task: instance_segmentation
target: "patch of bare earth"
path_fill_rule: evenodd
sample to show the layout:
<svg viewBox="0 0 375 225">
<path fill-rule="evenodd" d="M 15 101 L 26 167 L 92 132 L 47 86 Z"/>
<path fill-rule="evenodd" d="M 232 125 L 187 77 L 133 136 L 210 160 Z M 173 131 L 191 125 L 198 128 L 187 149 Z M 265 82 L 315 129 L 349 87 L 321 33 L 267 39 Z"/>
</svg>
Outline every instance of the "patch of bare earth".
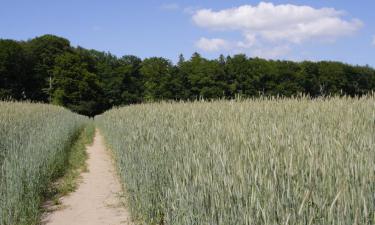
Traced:
<svg viewBox="0 0 375 225">
<path fill-rule="evenodd" d="M 89 171 L 82 174 L 82 180 L 77 190 L 69 195 L 62 198 L 60 206 L 50 208 L 51 212 L 47 213 L 42 220 L 42 224 L 49 225 L 107 225 L 132 224 L 130 218 L 130 214 L 122 204 L 119 196 L 122 194 L 121 186 L 116 174 L 112 159 L 103 142 L 103 138 L 97 130 L 95 136 L 92 146 L 87 146 L 88 155 L 87 166 Z"/>
</svg>

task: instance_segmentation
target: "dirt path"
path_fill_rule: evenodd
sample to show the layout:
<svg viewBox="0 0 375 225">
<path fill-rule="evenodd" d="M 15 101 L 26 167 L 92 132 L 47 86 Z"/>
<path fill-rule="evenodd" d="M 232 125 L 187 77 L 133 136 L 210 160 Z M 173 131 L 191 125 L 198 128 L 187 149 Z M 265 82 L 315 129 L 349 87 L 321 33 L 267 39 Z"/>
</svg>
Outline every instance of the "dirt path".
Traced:
<svg viewBox="0 0 375 225">
<path fill-rule="evenodd" d="M 89 158 L 87 162 L 89 171 L 82 174 L 82 181 L 77 190 L 62 199 L 62 206 L 60 210 L 53 211 L 44 218 L 42 224 L 53 225 L 107 225 L 130 224 L 129 213 L 122 207 L 118 196 L 121 191 L 121 187 L 117 177 L 116 176 L 114 167 L 109 153 L 107 152 L 103 143 L 103 138 L 97 130 L 96 132 L 94 142 L 92 146 L 87 147 Z"/>
</svg>

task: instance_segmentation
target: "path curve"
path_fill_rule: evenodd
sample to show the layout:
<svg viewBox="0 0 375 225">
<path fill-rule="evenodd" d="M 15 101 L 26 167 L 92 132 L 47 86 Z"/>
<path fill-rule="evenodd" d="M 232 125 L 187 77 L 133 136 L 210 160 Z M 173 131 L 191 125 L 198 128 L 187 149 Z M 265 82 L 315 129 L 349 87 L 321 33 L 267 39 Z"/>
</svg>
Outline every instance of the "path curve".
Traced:
<svg viewBox="0 0 375 225">
<path fill-rule="evenodd" d="M 130 215 L 128 211 L 123 207 L 119 198 L 121 191 L 121 186 L 116 174 L 112 159 L 104 145 L 103 138 L 97 129 L 92 146 L 87 146 L 88 158 L 87 162 L 88 172 L 82 173 L 82 181 L 76 191 L 67 196 L 62 198 L 62 206 L 60 210 L 54 211 L 43 218 L 42 224 L 51 225 L 110 225 L 131 224 Z"/>
</svg>

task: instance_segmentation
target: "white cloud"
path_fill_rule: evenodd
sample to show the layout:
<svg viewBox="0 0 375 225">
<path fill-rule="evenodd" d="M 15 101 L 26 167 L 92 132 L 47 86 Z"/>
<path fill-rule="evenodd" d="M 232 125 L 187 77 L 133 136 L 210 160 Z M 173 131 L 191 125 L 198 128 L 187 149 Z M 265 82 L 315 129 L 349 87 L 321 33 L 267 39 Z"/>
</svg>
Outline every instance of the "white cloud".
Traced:
<svg viewBox="0 0 375 225">
<path fill-rule="evenodd" d="M 257 42 L 256 36 L 254 34 L 248 33 L 243 35 L 245 36 L 245 41 L 238 41 L 237 43 L 237 47 L 242 48 L 250 48 L 254 46 Z"/>
<path fill-rule="evenodd" d="M 251 53 L 251 54 L 253 57 L 257 57 L 269 59 L 275 59 L 279 57 L 284 56 L 290 53 L 291 51 L 291 49 L 289 45 L 280 45 L 282 46 L 277 46 L 270 48 L 260 48 L 254 49 Z"/>
<path fill-rule="evenodd" d="M 234 53 L 244 53 L 244 50 L 249 50 L 248 54 L 254 57 L 259 57 L 269 59 L 275 59 L 281 56 L 284 56 L 290 53 L 291 49 L 289 45 L 264 46 L 264 45 L 256 43 L 256 37 L 251 35 L 247 35 L 244 42 L 240 41 L 240 42 L 231 41 L 218 38 L 208 38 L 202 37 L 195 43 L 197 48 L 206 52 L 216 52 L 224 50 L 228 50 Z"/>
<path fill-rule="evenodd" d="M 192 14 L 196 14 L 194 13 L 201 7 L 193 6 L 187 6 L 189 7 L 185 7 L 183 10 L 184 13 L 194 15 Z"/>
<path fill-rule="evenodd" d="M 192 17 L 194 23 L 201 27 L 219 31 L 240 31 L 244 37 L 244 41 L 239 41 L 237 46 L 241 46 L 244 48 L 249 48 L 259 41 L 271 43 L 292 43 L 297 44 L 308 40 L 321 41 L 333 41 L 340 37 L 350 35 L 362 27 L 362 22 L 357 19 L 344 19 L 345 13 L 332 8 L 322 8 L 318 9 L 308 6 L 301 6 L 289 4 L 275 5 L 271 3 L 260 2 L 257 6 L 245 5 L 233 8 L 216 11 L 209 9 L 202 9 L 195 12 Z"/>
<path fill-rule="evenodd" d="M 170 3 L 166 4 L 162 4 L 160 7 L 161 9 L 166 10 L 171 10 L 171 11 L 180 9 L 180 6 L 176 3 Z"/>
<path fill-rule="evenodd" d="M 204 51 L 211 52 L 228 49 L 230 45 L 231 44 L 227 41 L 222 39 L 216 38 L 210 39 L 202 37 L 196 43 L 196 47 Z"/>
</svg>

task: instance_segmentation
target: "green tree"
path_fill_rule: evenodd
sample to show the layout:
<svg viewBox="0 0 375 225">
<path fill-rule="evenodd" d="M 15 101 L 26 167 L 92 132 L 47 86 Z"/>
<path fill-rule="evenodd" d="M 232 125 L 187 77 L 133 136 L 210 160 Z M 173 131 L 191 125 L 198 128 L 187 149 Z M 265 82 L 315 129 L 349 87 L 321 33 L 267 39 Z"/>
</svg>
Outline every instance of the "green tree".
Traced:
<svg viewBox="0 0 375 225">
<path fill-rule="evenodd" d="M 87 64 L 81 61 L 80 57 L 78 55 L 71 53 L 64 53 L 56 58 L 55 65 L 52 72 L 53 72 L 53 103 L 64 106 L 78 113 L 90 116 L 93 116 L 104 111 L 101 107 L 103 99 L 101 86 L 99 80 L 95 74 L 91 73 L 87 70 Z"/>
<path fill-rule="evenodd" d="M 325 95 L 335 95 L 339 94 L 343 91 L 344 87 L 347 82 L 346 77 L 344 71 L 344 64 L 336 62 L 331 62 L 323 61 L 317 63 L 319 70 L 319 94 L 324 96 Z"/>
<path fill-rule="evenodd" d="M 114 106 L 139 103 L 145 101 L 157 101 L 162 99 L 185 100 L 193 100 L 201 97 L 211 99 L 224 97 L 231 98 L 238 94 L 247 97 L 263 95 L 270 96 L 289 96 L 304 93 L 314 97 L 330 95 L 340 95 L 359 96 L 375 91 L 375 69 L 368 66 L 354 66 L 337 62 L 324 61 L 320 62 L 300 62 L 267 60 L 258 58 L 249 58 L 243 54 L 225 57 L 221 55 L 217 59 L 209 60 L 196 53 L 187 61 L 181 54 L 176 65 L 164 58 L 154 57 L 143 60 L 137 57 L 129 55 L 119 58 L 111 53 L 85 49 L 79 46 L 75 48 L 71 47 L 68 39 L 51 35 L 44 35 L 25 42 L 21 42 L 9 40 L 0 40 L 0 98 L 25 99 L 46 102 L 52 101 L 56 104 L 62 105 L 82 114 L 89 115 L 94 115 Z"/>
<path fill-rule="evenodd" d="M 246 83 L 246 96 L 272 95 L 278 94 L 274 92 L 277 85 L 277 67 L 275 61 L 268 61 L 264 59 L 257 58 L 249 59 L 249 74 L 251 74 L 251 78 Z"/>
<path fill-rule="evenodd" d="M 140 71 L 142 60 L 135 56 L 130 55 L 122 57 L 119 61 L 119 67 L 115 69 L 116 75 L 119 79 L 119 87 L 118 87 L 120 95 L 118 100 L 120 101 L 116 105 L 134 104 L 142 102 L 143 98 L 143 90 L 144 92 L 143 83 L 143 79 L 142 75 Z"/>
<path fill-rule="evenodd" d="M 191 98 L 201 98 L 199 97 L 207 98 L 215 98 L 224 97 L 227 90 L 227 85 L 225 81 L 226 74 L 225 73 L 225 65 L 221 65 L 219 60 L 208 60 L 202 57 L 198 53 L 194 53 L 191 58 L 187 63 L 186 71 L 188 75 L 189 83 L 191 87 Z"/>
<path fill-rule="evenodd" d="M 144 79 L 144 90 L 145 88 L 144 94 L 145 100 L 150 101 L 160 100 L 167 99 L 173 99 L 173 94 L 170 87 L 171 83 L 171 75 L 173 67 L 171 62 L 169 60 L 159 57 L 151 57 L 153 58 L 148 58 L 143 61 L 141 65 L 140 71 Z"/>
<path fill-rule="evenodd" d="M 255 94 L 254 87 L 252 81 L 252 75 L 250 69 L 250 64 L 245 54 L 239 54 L 232 57 L 227 57 L 226 65 L 227 71 L 228 80 L 230 91 L 230 96 L 234 97 L 234 95 L 238 94 L 246 96 L 251 96 Z"/>
<path fill-rule="evenodd" d="M 26 98 L 26 92 L 29 84 L 27 83 L 31 80 L 27 77 L 28 67 L 28 63 L 26 54 L 21 44 L 15 41 L 11 40 L 0 40 L 0 99 L 7 99 L 9 98 L 17 100 L 24 99 Z"/>
<path fill-rule="evenodd" d="M 174 95 L 175 100 L 188 100 L 191 96 L 191 92 L 190 94 L 191 87 L 189 81 L 189 70 L 188 72 L 189 63 L 187 63 L 183 55 L 181 54 L 180 53 L 178 62 L 176 66 L 174 66 L 172 74 L 172 81 L 171 79 L 172 85 L 172 90 L 171 90 Z"/>
<path fill-rule="evenodd" d="M 301 79 L 301 83 L 300 84 L 303 89 L 304 89 L 304 93 L 307 94 L 312 97 L 316 97 L 319 96 L 320 92 L 319 73 L 319 66 L 315 63 L 307 61 L 305 61 L 301 63 L 301 70 L 299 71 Z"/>
<path fill-rule="evenodd" d="M 88 72 L 95 74 L 99 80 L 101 87 L 103 91 L 104 100 L 102 104 L 101 108 L 108 109 L 116 105 L 120 105 L 121 99 L 121 87 L 122 79 L 120 75 L 115 71 L 120 65 L 118 58 L 114 55 L 110 53 L 93 50 L 89 50 L 82 48 L 78 47 L 75 52 L 80 56 L 81 61 L 86 63 Z"/>
<path fill-rule="evenodd" d="M 54 67 L 56 57 L 66 52 L 71 52 L 74 50 L 70 47 L 70 43 L 67 39 L 51 35 L 44 35 L 33 39 L 25 43 L 25 47 L 27 51 L 31 61 L 32 65 L 32 81 L 30 84 L 31 88 L 29 98 L 34 100 L 46 102 L 50 101 L 51 92 L 51 81 L 53 78 L 53 73 L 52 71 Z"/>
<path fill-rule="evenodd" d="M 277 72 L 275 78 L 276 85 L 272 91 L 272 95 L 277 95 L 290 97 L 291 96 L 296 95 L 303 92 L 303 88 L 300 84 L 300 78 L 301 80 L 300 73 L 299 73 L 301 69 L 299 64 L 291 61 L 276 61 L 275 64 L 277 68 Z"/>
</svg>

